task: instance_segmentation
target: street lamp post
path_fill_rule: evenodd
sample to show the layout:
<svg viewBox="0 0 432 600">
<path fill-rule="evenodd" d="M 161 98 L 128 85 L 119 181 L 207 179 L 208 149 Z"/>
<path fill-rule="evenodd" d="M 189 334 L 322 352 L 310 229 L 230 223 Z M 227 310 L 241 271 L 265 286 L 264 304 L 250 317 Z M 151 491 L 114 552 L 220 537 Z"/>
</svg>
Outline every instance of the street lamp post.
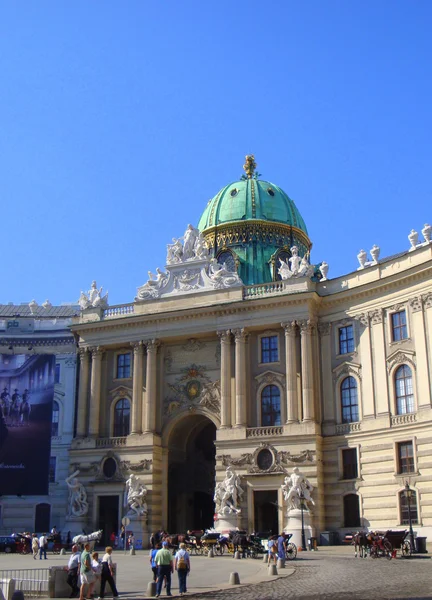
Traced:
<svg viewBox="0 0 432 600">
<path fill-rule="evenodd" d="M 301 540 L 302 550 L 305 551 L 307 550 L 306 545 L 305 535 L 304 520 L 304 494 L 302 490 L 299 495 L 300 500 L 301 516 Z"/>
<path fill-rule="evenodd" d="M 405 497 L 407 501 L 408 508 L 409 528 L 410 544 L 411 548 L 411 552 L 415 552 L 414 535 L 412 526 L 411 505 L 411 499 L 414 491 L 410 487 L 408 481 L 406 481 L 404 492 Z"/>
</svg>

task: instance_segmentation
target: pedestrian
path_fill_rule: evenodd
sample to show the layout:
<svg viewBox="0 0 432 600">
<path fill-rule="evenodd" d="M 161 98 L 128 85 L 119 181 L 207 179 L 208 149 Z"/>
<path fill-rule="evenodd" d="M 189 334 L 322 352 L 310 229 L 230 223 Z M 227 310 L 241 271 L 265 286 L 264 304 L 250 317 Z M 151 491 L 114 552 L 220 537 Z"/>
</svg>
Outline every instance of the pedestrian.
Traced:
<svg viewBox="0 0 432 600">
<path fill-rule="evenodd" d="M 44 533 L 40 536 L 39 541 L 39 558 L 42 559 L 42 553 L 44 556 L 45 561 L 47 558 L 46 548 L 48 543 L 47 538 L 45 533 Z"/>
<path fill-rule="evenodd" d="M 72 554 L 69 560 L 68 564 L 68 568 L 67 583 L 71 587 L 72 591 L 69 597 L 72 598 L 78 595 L 80 590 L 78 583 L 79 572 L 81 555 L 77 545 L 72 545 Z"/>
<path fill-rule="evenodd" d="M 91 562 L 93 571 L 95 575 L 95 579 L 94 586 L 95 588 L 99 582 L 100 583 L 101 579 L 101 575 L 102 567 L 101 563 L 99 560 L 99 556 L 98 552 L 93 552 L 91 556 L 92 556 L 92 560 Z"/>
<path fill-rule="evenodd" d="M 118 593 L 114 579 L 114 572 L 112 558 L 111 554 L 112 554 L 113 549 L 111 546 L 107 546 L 102 561 L 101 579 L 100 592 L 99 600 L 103 599 L 104 597 L 106 583 L 108 582 L 111 588 L 114 598 L 117 598 L 119 594 Z"/>
<path fill-rule="evenodd" d="M 134 549 L 135 542 L 135 538 L 134 537 L 133 532 L 131 532 L 128 537 L 128 548 L 130 549 Z"/>
<path fill-rule="evenodd" d="M 277 553 L 278 559 L 285 559 L 286 557 L 285 544 L 285 533 L 281 533 L 278 538 L 277 541 Z"/>
<path fill-rule="evenodd" d="M 84 546 L 84 550 L 81 555 L 80 562 L 80 578 L 81 582 L 80 593 L 80 600 L 90 599 L 94 597 L 93 595 L 93 591 L 95 579 L 95 575 L 92 569 L 90 551 L 90 543 L 86 542 Z M 88 587 L 88 594 L 87 592 Z"/>
<path fill-rule="evenodd" d="M 121 526 L 120 537 L 120 547 L 121 549 L 125 549 L 126 534 L 125 527 L 124 525 Z"/>
<path fill-rule="evenodd" d="M 277 563 L 277 549 L 276 536 L 273 536 L 269 538 L 268 545 L 268 564 L 270 564 L 273 562 Z"/>
<path fill-rule="evenodd" d="M 166 584 L 167 596 L 172 596 L 171 591 L 171 575 L 174 571 L 173 562 L 173 558 L 171 553 L 168 549 L 168 542 L 163 540 L 162 544 L 162 548 L 156 554 L 155 558 L 155 562 L 158 568 L 158 574 L 156 590 L 156 597 L 159 597 L 161 593 L 164 578 L 166 578 Z"/>
<path fill-rule="evenodd" d="M 31 546 L 33 554 L 33 557 L 36 561 L 39 551 L 39 543 L 36 532 L 35 534 L 34 532 L 32 535 L 32 542 Z"/>
<path fill-rule="evenodd" d="M 112 547 L 116 546 L 115 545 L 116 539 L 116 533 L 113 531 L 110 535 L 110 542 Z"/>
<path fill-rule="evenodd" d="M 187 577 L 190 572 L 190 558 L 189 554 L 186 550 L 186 544 L 181 542 L 179 546 L 179 550 L 175 556 L 175 568 L 178 574 L 180 596 L 187 592 L 187 587 L 186 583 Z"/>
<path fill-rule="evenodd" d="M 150 554 L 150 561 L 151 567 L 153 574 L 153 581 L 156 582 L 157 580 L 157 573 L 158 569 L 155 561 L 155 557 L 160 548 L 160 544 L 156 544 L 156 547 L 151 549 Z"/>
</svg>

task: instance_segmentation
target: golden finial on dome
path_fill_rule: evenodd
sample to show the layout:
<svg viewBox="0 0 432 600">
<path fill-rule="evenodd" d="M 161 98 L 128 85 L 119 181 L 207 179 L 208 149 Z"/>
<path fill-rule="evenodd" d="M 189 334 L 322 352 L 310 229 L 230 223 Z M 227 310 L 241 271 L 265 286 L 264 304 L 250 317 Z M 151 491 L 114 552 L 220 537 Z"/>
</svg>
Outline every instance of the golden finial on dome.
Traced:
<svg viewBox="0 0 432 600">
<path fill-rule="evenodd" d="M 245 159 L 245 163 L 243 166 L 243 168 L 246 173 L 248 179 L 252 179 L 254 175 L 255 170 L 257 166 L 254 155 L 246 155 Z"/>
</svg>

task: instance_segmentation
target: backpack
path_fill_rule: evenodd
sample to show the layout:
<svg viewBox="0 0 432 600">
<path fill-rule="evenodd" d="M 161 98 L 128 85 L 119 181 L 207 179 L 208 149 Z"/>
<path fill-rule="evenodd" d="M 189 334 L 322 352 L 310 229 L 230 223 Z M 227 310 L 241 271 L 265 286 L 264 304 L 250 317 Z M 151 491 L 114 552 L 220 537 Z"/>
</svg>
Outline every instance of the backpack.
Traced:
<svg viewBox="0 0 432 600">
<path fill-rule="evenodd" d="M 177 568 L 178 570 L 182 570 L 187 569 L 187 563 L 185 558 L 185 554 L 183 552 L 183 554 L 179 556 L 177 563 Z"/>
</svg>

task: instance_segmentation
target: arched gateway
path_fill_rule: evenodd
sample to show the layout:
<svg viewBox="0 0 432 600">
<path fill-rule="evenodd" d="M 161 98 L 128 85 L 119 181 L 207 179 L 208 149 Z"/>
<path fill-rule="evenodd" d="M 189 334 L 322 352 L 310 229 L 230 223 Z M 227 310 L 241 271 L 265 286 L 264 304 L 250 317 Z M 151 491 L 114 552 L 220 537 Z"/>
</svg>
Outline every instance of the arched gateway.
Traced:
<svg viewBox="0 0 432 600">
<path fill-rule="evenodd" d="M 203 414 L 186 414 L 175 421 L 163 437 L 168 451 L 168 530 L 172 532 L 181 532 L 191 529 L 204 529 L 213 526 L 214 506 L 213 498 L 215 485 L 215 469 L 216 451 L 215 447 L 216 431 L 216 424 Z"/>
</svg>

